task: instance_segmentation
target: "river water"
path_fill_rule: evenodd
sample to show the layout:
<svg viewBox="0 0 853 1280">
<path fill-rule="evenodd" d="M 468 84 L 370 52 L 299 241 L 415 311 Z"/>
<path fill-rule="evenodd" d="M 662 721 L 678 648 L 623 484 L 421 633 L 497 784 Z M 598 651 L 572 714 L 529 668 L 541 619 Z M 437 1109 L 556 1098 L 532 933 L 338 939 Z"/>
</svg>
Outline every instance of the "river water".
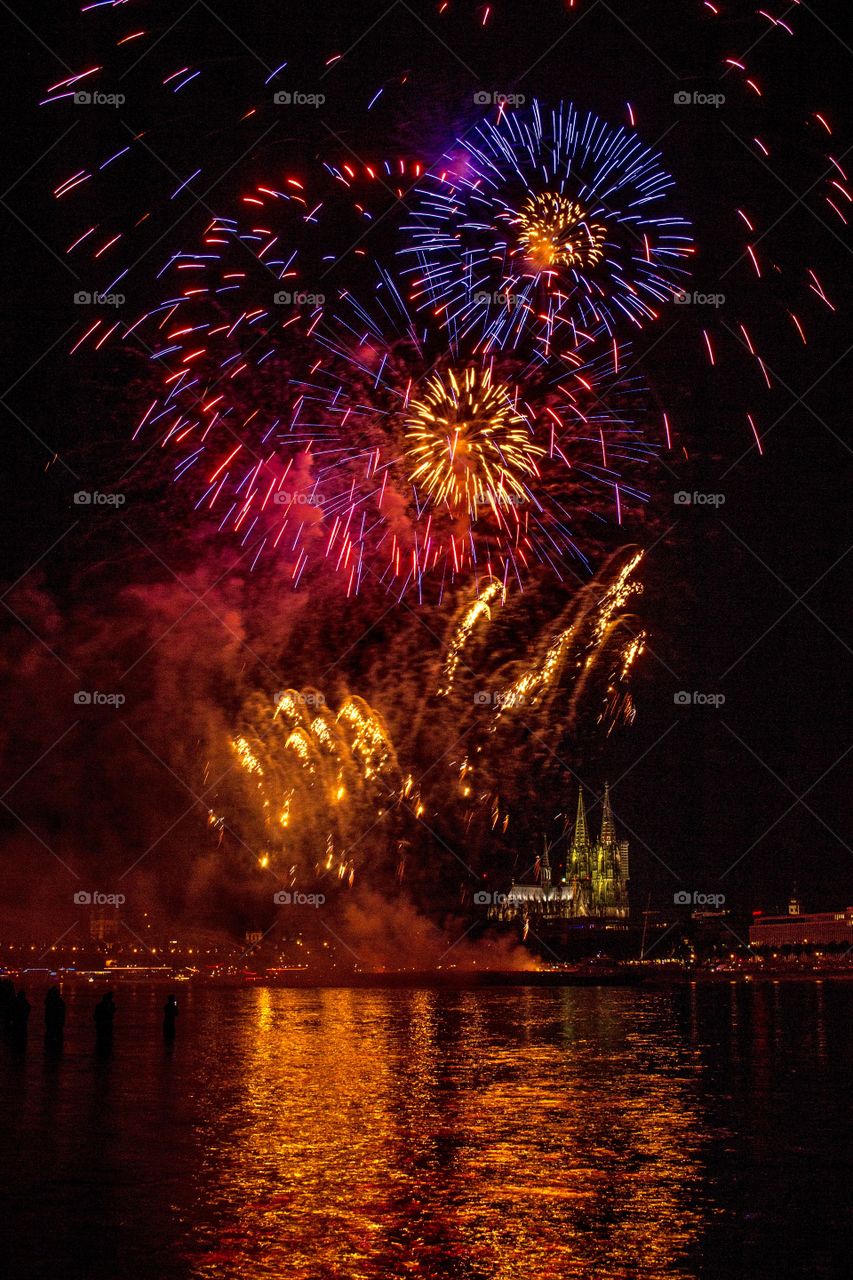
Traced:
<svg viewBox="0 0 853 1280">
<path fill-rule="evenodd" d="M 4 1045 L 0 1058 L 4 1273 L 27 1280 L 53 1276 L 113 1280 L 268 1277 L 313 1280 L 393 1280 L 398 1277 L 459 1277 L 465 1280 L 610 1280 L 635 1278 L 849 1276 L 853 985 L 826 983 L 689 986 L 664 990 L 593 989 L 383 990 L 181 989 L 177 1039 L 165 1045 L 160 1028 L 164 990 L 118 987 L 115 1039 L 109 1058 L 94 1053 L 93 989 L 71 991 L 64 1051 L 46 1056 L 41 1035 L 41 992 L 30 992 L 34 1008 L 27 1051 Z"/>
</svg>

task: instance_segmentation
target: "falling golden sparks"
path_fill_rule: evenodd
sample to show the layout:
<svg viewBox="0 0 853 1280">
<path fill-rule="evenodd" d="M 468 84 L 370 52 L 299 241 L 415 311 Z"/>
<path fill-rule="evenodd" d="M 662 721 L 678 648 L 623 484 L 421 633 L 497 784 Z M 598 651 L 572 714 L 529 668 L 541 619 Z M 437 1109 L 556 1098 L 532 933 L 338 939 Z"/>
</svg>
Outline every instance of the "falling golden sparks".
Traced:
<svg viewBox="0 0 853 1280">
<path fill-rule="evenodd" d="M 633 576 L 644 554 L 639 550 L 622 567 L 609 587 L 597 601 L 591 596 L 577 608 L 571 622 L 559 632 L 548 647 L 542 660 L 530 666 L 496 700 L 496 719 L 508 710 L 522 706 L 533 706 L 558 687 L 565 663 L 577 639 L 582 639 L 583 632 L 591 620 L 591 633 L 578 658 L 579 673 L 572 690 L 569 707 L 571 713 L 579 703 L 588 679 L 598 661 L 607 640 L 631 596 L 643 589 Z M 642 650 L 641 644 L 630 656 L 629 667 Z M 623 661 L 629 658 L 626 650 Z"/>
<path fill-rule="evenodd" d="M 498 596 L 503 596 L 504 590 L 502 583 L 493 578 L 481 588 L 475 601 L 466 608 L 453 634 L 443 668 L 440 686 L 437 691 L 438 696 L 447 696 L 451 691 L 463 650 L 476 626 L 481 619 L 491 620 L 491 606 Z"/>
<path fill-rule="evenodd" d="M 248 773 L 263 776 L 263 769 L 259 761 L 251 749 L 247 740 L 242 736 L 235 739 L 232 745 L 237 755 L 241 765 Z"/>
<path fill-rule="evenodd" d="M 230 742 L 242 770 L 252 782 L 253 805 L 263 824 L 265 848 L 257 861 L 262 868 L 276 870 L 294 850 L 312 850 L 315 875 L 332 875 L 352 886 L 357 868 L 347 849 L 355 848 L 364 829 L 371 829 L 383 814 L 404 804 L 418 817 L 425 812 L 417 783 L 411 774 L 402 775 L 394 746 L 381 715 L 362 698 L 349 694 L 335 713 L 319 691 L 288 689 L 276 696 L 271 715 L 268 702 L 252 703 L 247 729 Z"/>
<path fill-rule="evenodd" d="M 623 609 L 630 596 L 643 590 L 640 584 L 631 578 L 643 557 L 642 551 L 636 553 L 623 567 L 600 601 L 596 617 L 594 640 L 594 644 L 600 644 L 610 625 L 615 614 Z"/>
</svg>

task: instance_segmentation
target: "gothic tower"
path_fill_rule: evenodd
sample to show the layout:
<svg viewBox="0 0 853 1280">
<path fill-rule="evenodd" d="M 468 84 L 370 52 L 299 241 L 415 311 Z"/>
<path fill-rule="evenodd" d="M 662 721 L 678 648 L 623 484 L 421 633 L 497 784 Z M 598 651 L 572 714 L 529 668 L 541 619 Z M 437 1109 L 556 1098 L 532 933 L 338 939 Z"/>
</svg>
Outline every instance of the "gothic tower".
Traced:
<svg viewBox="0 0 853 1280">
<path fill-rule="evenodd" d="M 594 914 L 607 917 L 624 918 L 628 913 L 627 884 L 627 842 L 617 841 L 608 785 L 606 782 L 602 806 L 602 823 L 599 839 L 593 851 L 592 900 Z"/>
<path fill-rule="evenodd" d="M 591 892 L 592 882 L 592 853 L 587 828 L 583 792 L 579 789 L 577 812 L 572 841 L 567 854 L 566 879 L 572 891 L 573 915 L 589 915 L 592 910 Z"/>
<path fill-rule="evenodd" d="M 552 872 L 547 845 L 541 861 L 540 876 L 540 881 L 543 892 L 547 895 L 551 889 L 552 877 Z"/>
</svg>

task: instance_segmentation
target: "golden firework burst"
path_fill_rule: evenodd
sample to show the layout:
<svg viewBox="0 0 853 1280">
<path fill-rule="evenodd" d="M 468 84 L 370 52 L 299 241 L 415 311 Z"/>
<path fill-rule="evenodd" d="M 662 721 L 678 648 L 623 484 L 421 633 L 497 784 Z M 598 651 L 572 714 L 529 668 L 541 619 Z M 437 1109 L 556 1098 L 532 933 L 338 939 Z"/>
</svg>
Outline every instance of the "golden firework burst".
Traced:
<svg viewBox="0 0 853 1280">
<path fill-rule="evenodd" d="M 421 399 L 411 401 L 405 426 L 411 481 L 437 504 L 446 504 L 452 511 L 476 517 L 478 507 L 488 505 L 497 510 L 528 501 L 525 482 L 538 475 L 538 461 L 546 452 L 534 442 L 530 425 L 519 409 L 507 386 L 492 381 L 491 370 L 470 367 L 462 371 L 450 370 L 430 376 Z"/>
<path fill-rule="evenodd" d="M 581 205 L 558 193 L 547 192 L 528 198 L 513 221 L 519 227 L 519 241 L 526 256 L 540 270 L 564 267 L 592 267 L 602 260 L 606 229 L 601 223 L 590 223 Z"/>
</svg>

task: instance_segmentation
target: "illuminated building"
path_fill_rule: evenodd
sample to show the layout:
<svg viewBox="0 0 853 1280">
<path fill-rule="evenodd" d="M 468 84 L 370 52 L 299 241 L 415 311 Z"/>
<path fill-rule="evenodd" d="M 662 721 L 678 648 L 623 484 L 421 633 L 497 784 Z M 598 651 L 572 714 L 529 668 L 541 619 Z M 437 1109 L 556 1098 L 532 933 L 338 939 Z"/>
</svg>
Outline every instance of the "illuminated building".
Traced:
<svg viewBox="0 0 853 1280">
<path fill-rule="evenodd" d="M 489 911 L 490 918 L 502 920 L 538 918 L 585 922 L 592 926 L 627 921 L 629 912 L 628 893 L 629 858 L 627 841 L 617 839 L 609 793 L 609 785 L 605 785 L 602 809 L 602 822 L 599 837 L 594 841 L 589 837 L 583 794 L 579 793 L 576 819 L 570 843 L 567 848 L 564 873 L 559 883 L 554 883 L 548 850 L 539 861 L 533 883 L 513 882 L 508 892 Z"/>
<path fill-rule="evenodd" d="M 749 942 L 752 947 L 819 946 L 838 944 L 853 948 L 853 906 L 840 911 L 806 914 L 791 910 L 788 915 L 755 917 L 749 931 Z"/>
<path fill-rule="evenodd" d="M 573 904 L 572 915 L 610 919 L 627 919 L 629 909 L 628 896 L 629 862 L 628 841 L 617 841 L 609 793 L 609 785 L 605 784 L 601 830 L 598 842 L 592 843 L 588 835 L 583 793 L 579 792 L 577 814 L 572 842 L 568 854 L 564 883 L 569 885 Z"/>
</svg>

